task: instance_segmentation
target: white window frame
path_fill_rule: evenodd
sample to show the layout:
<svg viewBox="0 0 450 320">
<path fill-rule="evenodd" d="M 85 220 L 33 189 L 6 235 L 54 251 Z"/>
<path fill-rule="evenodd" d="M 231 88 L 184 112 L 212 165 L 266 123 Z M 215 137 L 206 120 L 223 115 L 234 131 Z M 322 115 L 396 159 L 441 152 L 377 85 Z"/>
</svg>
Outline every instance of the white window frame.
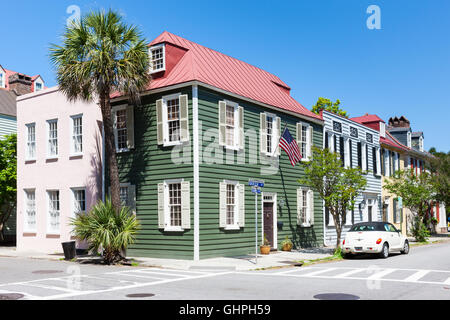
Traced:
<svg viewBox="0 0 450 320">
<path fill-rule="evenodd" d="M 225 143 L 224 147 L 227 149 L 234 150 L 240 150 L 240 135 L 239 128 L 239 107 L 238 103 L 228 100 L 223 100 L 225 103 Z M 227 111 L 227 106 L 234 108 L 234 121 L 233 140 L 234 144 L 232 145 L 228 144 L 227 137 L 227 114 L 226 109 Z"/>
<path fill-rule="evenodd" d="M 150 74 L 157 73 L 163 71 L 165 71 L 166 67 L 165 44 L 160 44 L 158 45 L 156 45 L 149 48 L 150 67 Z M 152 59 L 153 51 L 161 49 L 162 49 L 162 53 L 163 67 L 162 67 L 158 69 L 153 69 L 153 57 Z"/>
<path fill-rule="evenodd" d="M 0 88 L 6 88 L 6 73 L 2 70 L 0 68 Z"/>
<path fill-rule="evenodd" d="M 26 144 L 25 160 L 27 161 L 36 160 L 36 124 L 34 123 L 30 123 L 25 125 L 27 129 L 26 134 L 27 137 Z M 29 132 L 30 128 L 34 128 L 34 140 L 32 141 L 29 140 L 30 136 Z M 32 157 L 28 156 L 30 155 L 30 146 L 33 145 L 34 151 L 34 156 Z"/>
<path fill-rule="evenodd" d="M 125 103 L 124 105 L 116 106 L 112 108 L 113 116 L 113 128 L 114 134 L 115 148 L 117 153 L 124 152 L 128 152 L 129 148 L 128 147 L 124 148 L 119 148 L 118 143 L 118 138 L 117 119 L 117 112 L 125 110 L 125 113 L 127 118 L 126 109 L 127 111 L 127 106 Z M 128 123 L 128 119 L 126 118 L 125 121 L 126 128 L 127 132 L 127 142 L 128 140 L 128 131 L 129 129 L 127 123 Z"/>
<path fill-rule="evenodd" d="M 237 181 L 224 180 L 223 182 L 226 184 L 226 188 L 228 188 L 228 185 L 234 185 L 234 222 L 233 224 L 229 224 L 227 223 L 224 229 L 225 230 L 238 230 L 240 229 L 239 222 L 239 214 L 240 216 L 239 208 L 240 210 L 239 199 L 240 191 L 238 185 L 239 187 L 239 182 Z M 227 201 L 227 198 L 224 200 Z M 227 206 L 228 208 L 228 203 Z"/>
<path fill-rule="evenodd" d="M 78 115 L 74 115 L 70 116 L 71 120 L 70 131 L 70 140 L 71 138 L 70 144 L 71 156 L 78 156 L 83 154 L 83 114 L 76 114 Z M 75 127 L 75 120 L 77 120 L 78 119 L 82 120 L 81 121 L 81 151 L 76 152 L 75 149 L 75 142 L 76 136 L 74 131 Z"/>
<path fill-rule="evenodd" d="M 315 213 L 313 212 L 311 212 L 312 207 L 311 206 L 311 201 L 310 194 L 312 191 L 312 189 L 305 187 L 301 187 L 299 188 L 302 192 L 302 199 L 304 202 L 305 194 L 304 194 L 306 191 L 306 207 L 303 206 L 303 202 L 302 205 L 302 209 L 306 208 L 305 221 L 300 224 L 300 226 L 305 227 L 311 227 L 311 215 Z M 299 201 L 298 197 L 297 200 L 298 201 Z"/>
<path fill-rule="evenodd" d="M 82 213 L 86 213 L 87 209 L 86 203 L 86 188 L 84 187 L 73 187 L 75 188 L 71 188 L 72 194 L 72 213 L 71 217 L 74 218 L 75 218 L 80 211 L 77 210 L 78 205 L 78 201 L 76 197 L 76 192 L 83 191 L 84 191 L 84 204 L 85 210 L 80 212 Z"/>
<path fill-rule="evenodd" d="M 312 129 L 309 129 L 312 127 L 311 124 L 304 122 L 300 121 L 302 127 L 302 131 L 305 127 L 306 135 L 306 141 L 297 141 L 297 143 L 305 143 L 305 154 L 301 154 L 301 156 L 302 156 L 301 160 L 302 162 L 306 162 L 310 161 L 310 156 L 312 155 L 311 134 Z M 333 150 L 334 148 L 334 139 L 330 142 L 333 144 Z M 328 134 L 330 140 L 330 130 Z M 303 130 L 302 133 L 302 140 L 304 135 L 303 134 Z M 301 152 L 301 147 L 299 147 L 300 151 L 300 154 Z M 335 134 L 331 132 L 333 136 Z M 344 140 L 345 142 L 345 138 L 344 136 Z M 345 147 L 345 143 L 344 141 L 344 145 Z M 344 146 L 344 150 L 345 152 L 345 148 Z M 329 146 L 330 148 L 330 143 Z"/>
<path fill-rule="evenodd" d="M 184 183 L 184 179 L 173 179 L 169 180 L 165 180 L 164 183 L 164 218 L 165 224 L 164 231 L 175 232 L 180 232 L 184 231 L 183 227 L 182 226 L 183 221 L 182 208 L 182 194 L 181 185 L 183 181 Z M 170 209 L 169 188 L 169 184 L 180 184 L 180 226 L 172 226 L 171 223 Z"/>
<path fill-rule="evenodd" d="M 43 81 L 38 81 L 39 78 L 35 80 L 34 83 L 34 92 L 42 91 L 44 89 L 44 85 Z M 41 86 L 41 88 L 39 89 L 37 88 L 37 84 L 40 84 Z"/>
<path fill-rule="evenodd" d="M 47 190 L 47 234 L 55 235 L 59 235 L 61 231 L 60 232 L 61 226 L 61 194 L 60 190 L 54 189 L 52 190 Z M 51 210 L 50 203 L 51 199 L 50 194 L 53 192 L 58 192 L 58 203 L 59 207 L 58 212 L 58 230 L 54 229 L 51 228 L 51 223 L 50 208 Z"/>
<path fill-rule="evenodd" d="M 411 148 L 412 139 L 412 135 L 410 131 L 408 131 L 407 134 L 407 147 Z"/>
<path fill-rule="evenodd" d="M 180 145 L 182 144 L 181 137 L 181 108 L 180 99 L 181 93 L 174 93 L 176 94 L 167 95 L 162 97 L 162 105 L 163 133 L 163 146 L 171 146 Z M 179 120 L 179 140 L 171 141 L 169 141 L 169 136 L 168 113 L 168 107 L 167 102 L 171 100 L 176 100 L 174 99 L 178 99 L 178 106 L 179 110 L 178 111 L 179 117 L 178 122 Z"/>
<path fill-rule="evenodd" d="M 271 144 L 271 152 L 269 153 L 267 149 L 267 144 L 266 144 L 265 149 L 265 154 L 269 157 L 278 157 L 278 152 L 277 148 L 279 148 L 277 138 L 279 139 L 278 134 L 279 134 L 277 126 L 277 115 L 273 113 L 267 112 L 265 112 L 266 120 L 266 143 L 267 143 L 268 139 L 268 135 L 267 133 L 269 120 L 270 118 L 272 123 Z"/>
<path fill-rule="evenodd" d="M 58 158 L 59 154 L 58 141 L 58 119 L 50 119 L 52 120 L 47 120 L 47 159 L 54 159 Z M 50 130 L 51 124 L 55 124 L 56 126 L 56 138 L 51 138 L 50 135 Z M 56 154 L 52 154 L 50 153 L 51 147 L 51 140 L 55 140 L 56 142 Z"/>
<path fill-rule="evenodd" d="M 37 230 L 37 220 L 36 199 L 36 194 L 35 189 L 24 189 L 24 200 L 25 204 L 24 209 L 25 207 L 24 214 L 24 232 L 36 232 Z M 32 193 L 34 196 L 34 228 L 30 228 L 29 223 L 29 202 L 28 195 Z"/>
</svg>

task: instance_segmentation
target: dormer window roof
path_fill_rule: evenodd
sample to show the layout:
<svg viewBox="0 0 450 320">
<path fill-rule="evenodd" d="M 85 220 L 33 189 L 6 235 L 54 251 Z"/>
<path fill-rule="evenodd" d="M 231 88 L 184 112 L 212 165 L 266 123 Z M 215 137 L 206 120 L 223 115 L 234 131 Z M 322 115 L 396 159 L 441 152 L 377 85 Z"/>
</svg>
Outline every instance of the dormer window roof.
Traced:
<svg viewBox="0 0 450 320">
<path fill-rule="evenodd" d="M 150 53 L 149 51 L 150 57 L 150 73 L 156 73 L 158 72 L 165 71 L 165 46 L 164 44 L 161 44 L 150 47 Z"/>
</svg>

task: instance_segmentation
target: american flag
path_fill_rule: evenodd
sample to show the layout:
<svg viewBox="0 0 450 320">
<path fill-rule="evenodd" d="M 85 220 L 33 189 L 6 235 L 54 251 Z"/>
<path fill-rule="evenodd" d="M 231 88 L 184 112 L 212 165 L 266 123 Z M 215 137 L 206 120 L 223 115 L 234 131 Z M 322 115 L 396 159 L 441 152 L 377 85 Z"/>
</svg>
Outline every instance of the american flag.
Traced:
<svg viewBox="0 0 450 320">
<path fill-rule="evenodd" d="M 290 161 L 292 165 L 293 166 L 302 159 L 302 156 L 298 147 L 298 145 L 294 138 L 293 138 L 289 132 L 288 128 L 285 128 L 280 140 L 279 145 L 288 155 Z"/>
</svg>

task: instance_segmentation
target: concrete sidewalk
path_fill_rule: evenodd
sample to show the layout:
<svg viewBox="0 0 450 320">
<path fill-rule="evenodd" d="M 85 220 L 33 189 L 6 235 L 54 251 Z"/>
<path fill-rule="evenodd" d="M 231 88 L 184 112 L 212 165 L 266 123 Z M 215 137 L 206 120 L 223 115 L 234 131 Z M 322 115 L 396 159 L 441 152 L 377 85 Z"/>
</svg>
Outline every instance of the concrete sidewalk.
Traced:
<svg viewBox="0 0 450 320">
<path fill-rule="evenodd" d="M 280 267 L 293 265 L 298 262 L 319 259 L 328 257 L 333 254 L 333 248 L 312 248 L 310 249 L 301 249 L 288 252 L 278 251 L 272 252 L 268 255 L 264 255 L 258 254 L 257 263 L 255 263 L 255 254 L 251 255 L 232 257 L 224 257 L 205 259 L 197 261 L 190 260 L 166 259 L 139 257 L 127 257 L 135 262 L 141 267 L 157 267 L 170 269 L 191 270 L 233 270 L 240 271 L 274 267 Z M 0 247 L 0 257 L 11 257 L 35 259 L 60 260 L 65 257 L 62 253 L 47 254 L 36 252 L 18 252 L 15 247 Z M 83 256 L 77 257 L 77 261 L 101 259 L 93 256 Z"/>
</svg>

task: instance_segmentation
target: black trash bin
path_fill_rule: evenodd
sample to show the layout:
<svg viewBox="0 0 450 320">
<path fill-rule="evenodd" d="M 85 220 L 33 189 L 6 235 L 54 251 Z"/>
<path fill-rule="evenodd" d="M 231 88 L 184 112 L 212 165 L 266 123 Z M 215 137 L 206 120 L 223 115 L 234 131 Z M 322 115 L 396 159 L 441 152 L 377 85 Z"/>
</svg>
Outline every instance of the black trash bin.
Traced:
<svg viewBox="0 0 450 320">
<path fill-rule="evenodd" d="M 64 253 L 65 260 L 70 260 L 75 258 L 76 256 L 76 241 L 70 241 L 68 242 L 62 242 L 62 245 Z"/>
</svg>

